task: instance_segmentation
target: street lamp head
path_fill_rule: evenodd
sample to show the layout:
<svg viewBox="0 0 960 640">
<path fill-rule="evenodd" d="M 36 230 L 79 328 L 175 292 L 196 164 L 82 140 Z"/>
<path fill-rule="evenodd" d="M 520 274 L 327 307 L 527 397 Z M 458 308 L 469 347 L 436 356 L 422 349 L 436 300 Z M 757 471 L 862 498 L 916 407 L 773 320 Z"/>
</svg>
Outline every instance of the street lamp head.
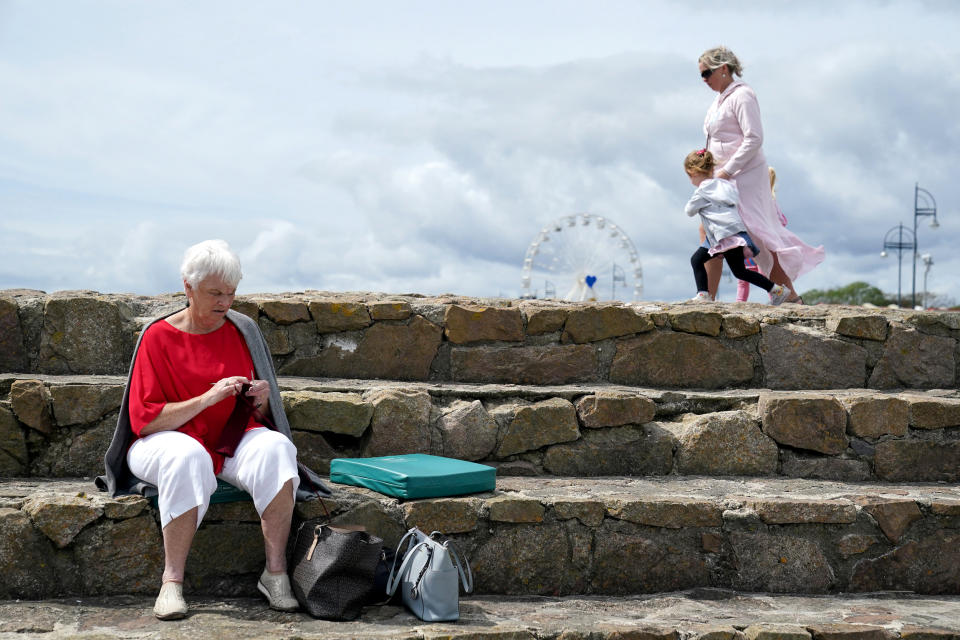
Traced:
<svg viewBox="0 0 960 640">
<path fill-rule="evenodd" d="M 888 255 L 888 254 L 886 250 L 882 250 L 884 251 L 881 251 L 880 255 L 882 258 L 886 258 Z"/>
<path fill-rule="evenodd" d="M 939 226 L 939 224 L 936 218 L 937 217 L 934 217 L 931 222 L 929 226 L 933 229 L 937 229 Z"/>
</svg>

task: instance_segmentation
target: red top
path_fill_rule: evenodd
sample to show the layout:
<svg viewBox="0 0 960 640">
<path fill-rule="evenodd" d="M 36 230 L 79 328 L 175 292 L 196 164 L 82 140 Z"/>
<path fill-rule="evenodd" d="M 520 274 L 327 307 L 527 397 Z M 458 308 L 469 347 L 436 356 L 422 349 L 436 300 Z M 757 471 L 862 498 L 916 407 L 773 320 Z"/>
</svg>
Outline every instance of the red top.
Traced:
<svg viewBox="0 0 960 640">
<path fill-rule="evenodd" d="M 227 320 L 219 329 L 207 334 L 191 334 L 175 328 L 164 319 L 149 326 L 141 340 L 130 381 L 129 412 L 132 432 L 139 438 L 141 430 L 158 416 L 166 403 L 185 401 L 207 392 L 216 381 L 228 376 L 241 376 L 252 378 L 254 367 L 247 345 L 235 326 Z M 225 457 L 212 451 L 235 405 L 237 399 L 229 397 L 204 410 L 177 430 L 195 438 L 203 445 L 213 459 L 214 473 L 221 473 Z M 260 426 L 251 418 L 246 430 Z"/>
</svg>

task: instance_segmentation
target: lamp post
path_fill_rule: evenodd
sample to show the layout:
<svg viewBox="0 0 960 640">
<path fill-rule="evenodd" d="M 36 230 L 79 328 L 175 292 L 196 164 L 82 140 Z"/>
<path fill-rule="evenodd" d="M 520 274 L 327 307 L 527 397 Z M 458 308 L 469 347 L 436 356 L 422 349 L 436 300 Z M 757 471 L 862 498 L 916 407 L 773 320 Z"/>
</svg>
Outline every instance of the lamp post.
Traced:
<svg viewBox="0 0 960 640">
<path fill-rule="evenodd" d="M 914 234 L 913 259 L 912 300 L 912 306 L 916 307 L 916 265 L 918 257 L 917 252 L 916 236 L 918 219 L 923 216 L 932 216 L 930 227 L 935 229 L 939 226 L 936 215 L 937 211 L 936 203 L 932 195 L 926 190 L 919 187 L 917 182 L 915 188 L 914 222 L 913 229 Z"/>
<path fill-rule="evenodd" d="M 924 254 L 920 257 L 925 267 L 923 285 L 923 305 L 924 309 L 928 308 L 927 291 L 927 277 L 933 263 L 933 259 L 931 254 Z"/>
<path fill-rule="evenodd" d="M 898 257 L 898 296 L 897 301 L 898 307 L 902 305 L 901 297 L 902 265 L 902 255 L 904 250 L 916 250 L 915 235 L 901 223 L 887 232 L 884 238 L 881 257 L 886 258 L 888 254 L 887 250 L 896 250 Z M 904 234 L 908 234 L 908 238 L 904 240 Z"/>
</svg>

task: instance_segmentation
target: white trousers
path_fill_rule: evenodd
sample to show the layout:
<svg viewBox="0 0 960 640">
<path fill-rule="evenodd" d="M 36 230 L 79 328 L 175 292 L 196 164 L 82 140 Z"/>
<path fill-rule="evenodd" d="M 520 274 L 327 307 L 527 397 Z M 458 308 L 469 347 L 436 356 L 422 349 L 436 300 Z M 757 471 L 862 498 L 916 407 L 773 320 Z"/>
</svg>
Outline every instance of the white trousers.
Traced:
<svg viewBox="0 0 960 640">
<path fill-rule="evenodd" d="M 197 523 L 198 528 L 208 508 L 217 484 L 210 455 L 195 438 L 177 431 L 161 431 L 136 440 L 128 451 L 127 461 L 133 475 L 158 487 L 158 506 L 161 517 L 161 527 L 165 528 L 169 522 L 198 506 Z M 250 494 L 258 514 L 262 514 L 288 480 L 292 479 L 294 496 L 299 485 L 295 445 L 282 434 L 266 428 L 256 428 L 245 433 L 232 458 L 227 458 L 219 477 Z"/>
</svg>

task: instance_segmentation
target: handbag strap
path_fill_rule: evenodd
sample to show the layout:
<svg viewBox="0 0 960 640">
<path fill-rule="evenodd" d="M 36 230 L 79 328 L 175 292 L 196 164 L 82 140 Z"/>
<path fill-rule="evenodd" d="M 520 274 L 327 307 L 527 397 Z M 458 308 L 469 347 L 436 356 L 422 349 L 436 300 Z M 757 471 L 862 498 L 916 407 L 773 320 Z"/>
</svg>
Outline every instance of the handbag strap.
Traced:
<svg viewBox="0 0 960 640">
<path fill-rule="evenodd" d="M 413 530 L 404 536 L 398 546 L 396 556 L 390 572 L 385 590 L 388 595 L 393 596 L 406 570 L 413 558 L 417 549 L 421 547 L 429 548 L 428 542 L 421 542 L 408 549 L 399 570 L 396 570 L 396 559 L 399 555 L 400 549 L 405 541 L 412 535 Z"/>
<path fill-rule="evenodd" d="M 458 570 L 462 584 L 466 593 L 471 593 L 473 588 L 473 581 L 472 572 L 469 564 L 463 562 L 452 541 L 444 536 L 443 546 L 450 552 L 453 564 Z M 429 537 L 432 539 L 435 536 L 442 536 L 443 534 L 438 531 L 432 531 Z M 466 565 L 467 574 L 465 576 L 463 568 Z"/>
</svg>

